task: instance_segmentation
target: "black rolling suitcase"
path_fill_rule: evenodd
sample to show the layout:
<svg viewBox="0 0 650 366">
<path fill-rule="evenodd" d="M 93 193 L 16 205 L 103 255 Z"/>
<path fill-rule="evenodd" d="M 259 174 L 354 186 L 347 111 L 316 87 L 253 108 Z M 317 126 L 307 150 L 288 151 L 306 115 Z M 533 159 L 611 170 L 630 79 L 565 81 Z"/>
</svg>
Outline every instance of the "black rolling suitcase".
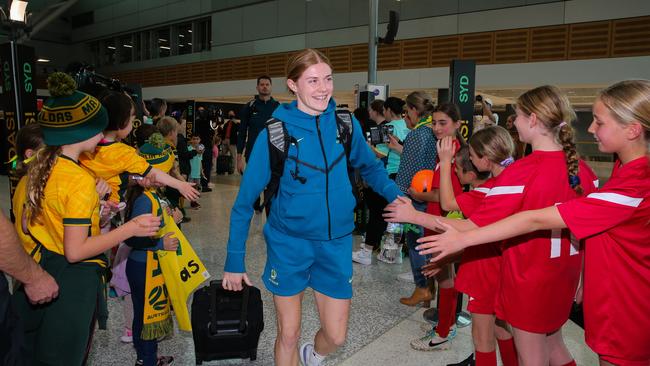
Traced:
<svg viewBox="0 0 650 366">
<path fill-rule="evenodd" d="M 196 364 L 201 365 L 203 361 L 234 358 L 245 358 L 256 359 L 259 337 L 264 327 L 261 294 L 258 288 L 244 285 L 244 290 L 237 292 L 222 289 L 222 280 L 211 281 L 210 285 L 202 288 L 196 292 L 193 297 L 191 318 L 196 358 Z"/>
<path fill-rule="evenodd" d="M 216 173 L 219 174 L 232 174 L 234 173 L 234 169 L 233 158 L 232 156 L 223 154 L 224 155 L 220 155 L 217 157 L 216 168 Z"/>
</svg>

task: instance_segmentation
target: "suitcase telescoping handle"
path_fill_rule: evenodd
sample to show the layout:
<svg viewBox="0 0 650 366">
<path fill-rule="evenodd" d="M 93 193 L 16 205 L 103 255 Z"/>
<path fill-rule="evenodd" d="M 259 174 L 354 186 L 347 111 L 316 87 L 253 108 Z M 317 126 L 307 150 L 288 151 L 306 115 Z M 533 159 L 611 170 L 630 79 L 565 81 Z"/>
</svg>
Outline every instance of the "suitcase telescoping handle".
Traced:
<svg viewBox="0 0 650 366">
<path fill-rule="evenodd" d="M 218 287 L 222 289 L 222 281 L 211 281 L 209 286 L 210 300 L 210 321 L 209 330 L 211 334 L 218 334 L 217 326 L 218 324 L 217 317 L 217 293 Z M 242 293 L 242 307 L 240 315 L 239 332 L 242 333 L 246 330 L 247 324 L 247 319 L 248 305 L 250 293 L 250 287 L 244 283 Z"/>
</svg>

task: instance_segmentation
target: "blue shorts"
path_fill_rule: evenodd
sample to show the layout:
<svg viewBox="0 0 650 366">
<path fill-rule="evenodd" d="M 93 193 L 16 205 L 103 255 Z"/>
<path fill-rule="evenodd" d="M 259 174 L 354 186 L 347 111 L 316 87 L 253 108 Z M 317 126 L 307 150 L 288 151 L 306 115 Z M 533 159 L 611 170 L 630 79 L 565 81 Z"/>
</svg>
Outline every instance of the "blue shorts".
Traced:
<svg viewBox="0 0 650 366">
<path fill-rule="evenodd" d="M 352 295 L 352 236 L 348 235 L 340 238 L 326 241 L 308 240 L 287 235 L 267 224 L 263 230 L 267 245 L 267 260 L 262 279 L 267 289 L 275 295 L 282 296 L 292 296 L 300 293 L 309 287 L 327 296 L 338 299 L 350 299 Z"/>
</svg>

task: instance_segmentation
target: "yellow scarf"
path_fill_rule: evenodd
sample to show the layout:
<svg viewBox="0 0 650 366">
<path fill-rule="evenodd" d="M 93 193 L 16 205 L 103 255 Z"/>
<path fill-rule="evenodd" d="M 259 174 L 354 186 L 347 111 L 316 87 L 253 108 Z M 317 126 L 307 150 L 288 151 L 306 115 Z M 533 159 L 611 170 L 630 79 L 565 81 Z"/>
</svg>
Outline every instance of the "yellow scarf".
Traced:
<svg viewBox="0 0 650 366">
<path fill-rule="evenodd" d="M 141 336 L 142 340 L 152 340 L 167 336 L 173 332 L 173 322 L 171 316 L 171 310 L 169 300 L 168 292 L 158 256 L 159 251 L 147 251 L 144 306 L 143 319 L 143 326 Z M 151 202 L 152 206 L 152 214 L 158 216 L 162 213 L 158 197 L 153 192 L 145 191 L 144 193 Z M 160 233 L 162 229 L 157 232 L 157 237 L 163 236 Z"/>
<path fill-rule="evenodd" d="M 144 309 L 143 326 L 141 336 L 142 340 L 153 340 L 170 335 L 173 331 L 173 324 L 170 311 L 170 306 L 168 296 L 168 292 L 157 255 L 154 251 L 147 251 Z"/>
<path fill-rule="evenodd" d="M 163 226 L 158 232 L 156 236 L 161 237 L 170 232 L 179 240 L 179 246 L 175 252 L 162 250 L 156 251 L 158 261 L 164 280 L 166 290 L 166 294 L 171 302 L 180 330 L 185 331 L 192 331 L 191 322 L 187 302 L 191 293 L 211 276 L 187 239 L 178 227 L 171 216 L 164 210 L 162 210 Z M 144 192 L 151 198 L 155 197 L 155 193 L 149 192 Z"/>
</svg>

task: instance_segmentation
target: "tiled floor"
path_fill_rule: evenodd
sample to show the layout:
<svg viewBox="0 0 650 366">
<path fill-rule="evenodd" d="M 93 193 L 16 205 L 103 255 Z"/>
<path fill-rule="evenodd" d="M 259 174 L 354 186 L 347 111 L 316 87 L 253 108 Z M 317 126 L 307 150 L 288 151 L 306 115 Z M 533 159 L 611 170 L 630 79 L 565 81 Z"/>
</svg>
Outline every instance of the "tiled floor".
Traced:
<svg viewBox="0 0 650 366">
<path fill-rule="evenodd" d="M 419 352 L 409 348 L 409 341 L 421 335 L 420 326 L 422 322 L 421 309 L 411 308 L 399 304 L 398 297 L 410 295 L 412 285 L 396 280 L 396 275 L 409 270 L 408 264 L 394 265 L 372 263 L 371 267 L 355 265 L 354 285 L 355 293 L 353 298 L 348 340 L 345 346 L 326 360 L 325 365 L 359 366 L 364 365 L 444 365 L 464 359 L 471 351 L 471 333 L 469 327 L 460 329 L 451 351 Z M 187 210 L 193 221 L 183 225 L 183 230 L 212 275 L 213 279 L 221 278 L 225 256 L 230 210 L 238 189 L 238 177 L 216 177 L 216 184 L 213 192 L 203 194 L 200 200 L 202 207 L 199 211 Z M 265 246 L 261 232 L 265 220 L 263 215 L 254 215 L 247 247 L 247 267 L 254 284 L 261 288 L 264 304 L 265 329 L 261 336 L 257 361 L 235 360 L 204 362 L 204 365 L 273 365 L 273 343 L 276 335 L 274 310 L 270 293 L 264 289 L 260 277 L 265 260 Z M 96 331 L 90 363 L 95 366 L 121 365 L 134 365 L 135 353 L 131 345 L 119 343 L 122 327 L 121 303 L 112 298 L 108 303 L 110 312 L 108 330 Z M 176 356 L 176 365 L 195 365 L 194 351 L 191 334 L 176 332 L 173 338 L 160 343 L 159 354 Z M 569 322 L 564 329 L 566 342 L 579 365 L 597 365 L 596 357 L 584 344 L 582 331 Z M 303 306 L 302 340 L 310 340 L 318 329 L 318 320 L 312 293 L 308 289 Z M 6 214 L 9 203 L 6 177 L 0 177 L 0 207 Z"/>
</svg>

